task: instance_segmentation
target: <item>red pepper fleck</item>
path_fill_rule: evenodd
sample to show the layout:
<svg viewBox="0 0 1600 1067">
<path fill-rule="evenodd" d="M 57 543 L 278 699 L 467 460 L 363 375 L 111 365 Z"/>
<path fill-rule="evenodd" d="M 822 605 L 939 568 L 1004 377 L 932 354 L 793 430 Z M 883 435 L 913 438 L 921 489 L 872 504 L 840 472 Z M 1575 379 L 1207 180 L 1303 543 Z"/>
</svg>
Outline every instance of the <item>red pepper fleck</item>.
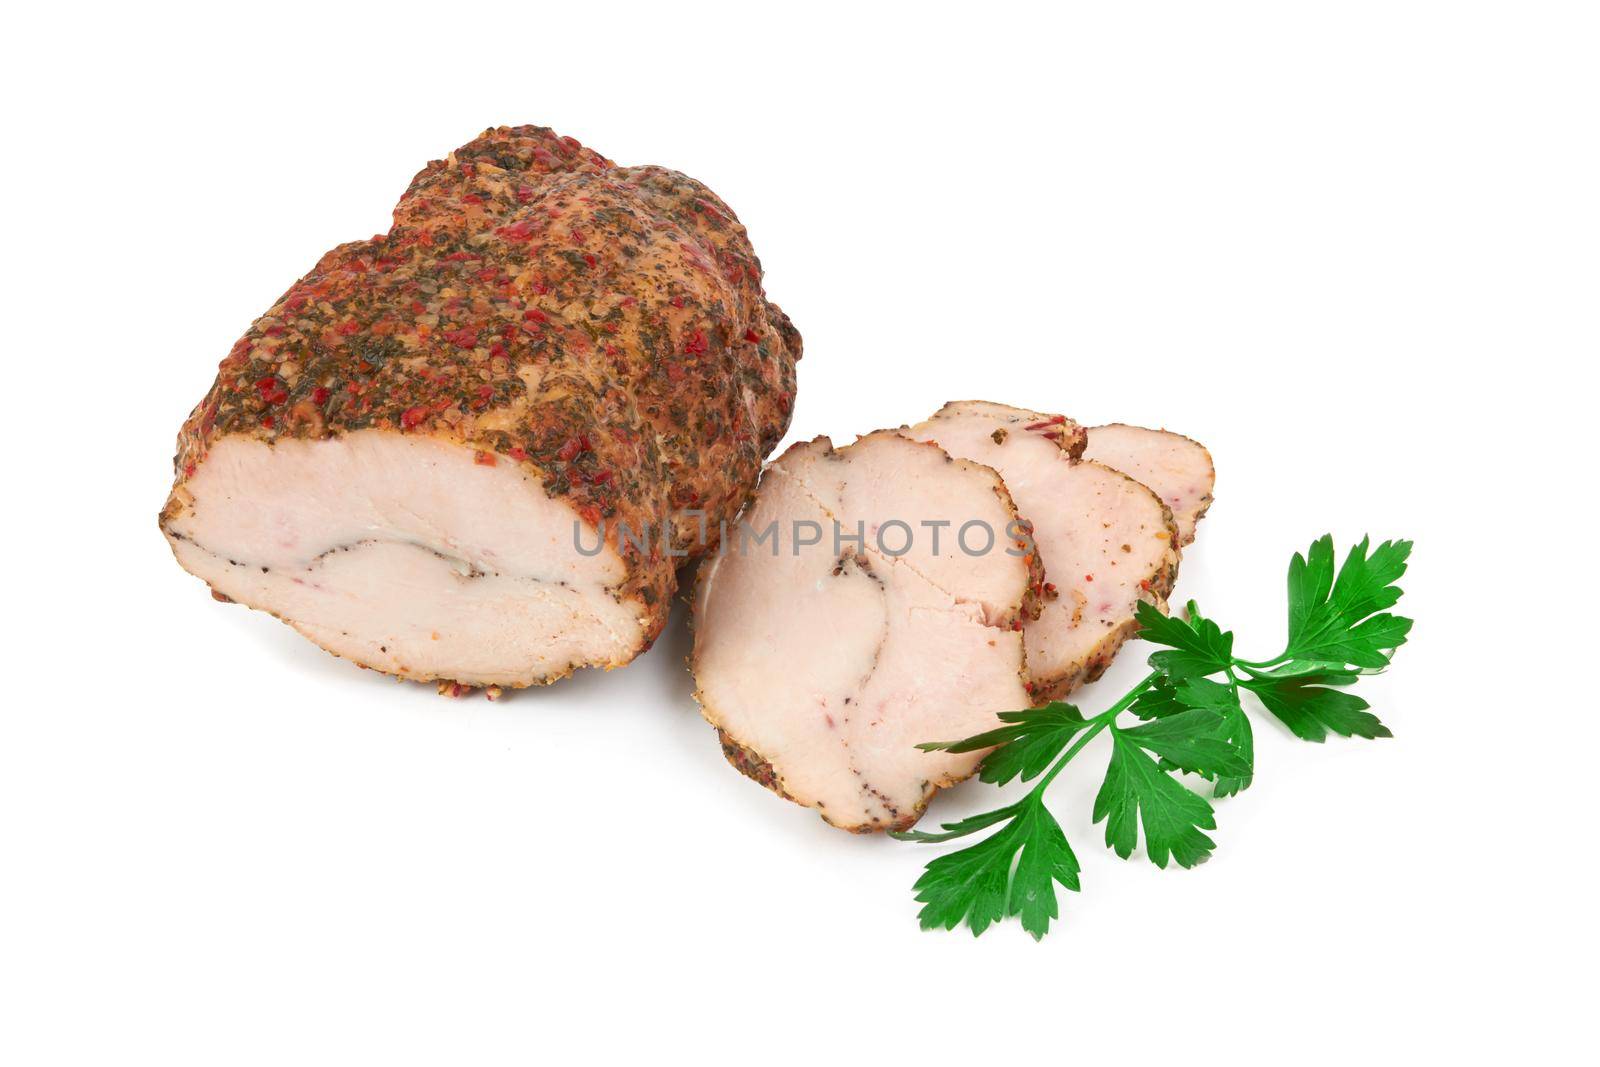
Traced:
<svg viewBox="0 0 1600 1067">
<path fill-rule="evenodd" d="M 557 452 L 557 458 L 564 462 L 571 462 L 579 453 L 590 451 L 591 447 L 588 439 L 584 434 L 568 439 Z"/>
<path fill-rule="evenodd" d="M 268 376 L 260 379 L 255 383 L 255 387 L 262 400 L 269 404 L 279 404 L 284 402 L 288 396 L 287 387 L 275 376 Z"/>
<path fill-rule="evenodd" d="M 1091 574 L 1087 574 L 1083 577 L 1085 582 L 1093 582 L 1095 577 Z"/>
<path fill-rule="evenodd" d="M 703 331 L 695 330 L 685 342 L 684 349 L 687 354 L 698 355 L 706 353 L 708 349 L 708 341 Z"/>
<path fill-rule="evenodd" d="M 514 459 L 520 461 L 524 461 L 528 459 L 528 455 L 526 451 L 519 446 L 514 446 L 508 449 L 508 454 Z"/>
<path fill-rule="evenodd" d="M 260 421 L 260 425 L 264 428 L 270 429 L 274 427 L 275 421 L 273 416 L 269 414 L 263 416 Z"/>
<path fill-rule="evenodd" d="M 404 428 L 413 428 L 424 420 L 429 414 L 428 408 L 424 406 L 414 406 L 404 411 L 401 416 L 401 423 Z"/>
<path fill-rule="evenodd" d="M 312 396 L 313 402 L 318 405 L 325 404 L 331 396 L 331 391 L 325 387 L 319 386 L 314 389 Z"/>
<path fill-rule="evenodd" d="M 497 228 L 494 232 L 499 236 L 512 240 L 527 241 L 533 236 L 535 229 L 531 220 L 522 220 L 515 223 Z"/>
<path fill-rule="evenodd" d="M 536 195 L 534 189 L 525 185 L 519 185 L 515 192 L 516 199 L 521 203 L 528 203 L 532 201 Z"/>
<path fill-rule="evenodd" d="M 477 330 L 468 328 L 464 328 L 459 330 L 443 333 L 444 338 L 459 348 L 466 349 L 473 348 L 477 342 Z"/>
<path fill-rule="evenodd" d="M 474 193 L 470 193 L 463 196 L 463 202 L 470 205 L 481 205 L 485 202 L 482 197 Z"/>
<path fill-rule="evenodd" d="M 338 333 L 345 336 L 353 335 L 361 330 L 361 326 L 356 320 L 347 320 L 338 326 Z"/>
<path fill-rule="evenodd" d="M 747 329 L 744 334 L 744 341 L 751 343 L 756 343 L 759 341 L 759 337 L 753 329 Z"/>
<path fill-rule="evenodd" d="M 597 266 L 597 260 L 594 255 L 585 253 L 583 258 L 588 266 L 592 269 Z"/>
<path fill-rule="evenodd" d="M 548 317 L 546 313 L 535 307 L 524 312 L 523 317 L 524 321 L 549 322 Z"/>
<path fill-rule="evenodd" d="M 478 465 L 491 466 L 496 466 L 496 458 L 493 453 L 488 452 L 481 450 L 476 450 L 474 456 L 474 462 Z"/>
</svg>

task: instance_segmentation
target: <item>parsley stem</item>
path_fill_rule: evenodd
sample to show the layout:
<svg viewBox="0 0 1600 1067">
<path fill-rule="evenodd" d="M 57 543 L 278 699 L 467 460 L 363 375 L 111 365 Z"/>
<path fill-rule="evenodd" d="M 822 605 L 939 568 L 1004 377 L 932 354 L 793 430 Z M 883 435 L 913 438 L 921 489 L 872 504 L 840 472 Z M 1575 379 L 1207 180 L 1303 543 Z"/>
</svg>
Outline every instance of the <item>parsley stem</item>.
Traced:
<svg viewBox="0 0 1600 1067">
<path fill-rule="evenodd" d="M 1131 705 L 1160 675 L 1160 671 L 1153 671 L 1138 683 L 1114 704 L 1105 711 L 1093 717 L 1091 723 L 1041 778 L 1032 790 L 1030 795 L 1041 795 L 1057 775 L 1076 754 L 1105 727 L 1112 724 L 1117 716 Z"/>
</svg>

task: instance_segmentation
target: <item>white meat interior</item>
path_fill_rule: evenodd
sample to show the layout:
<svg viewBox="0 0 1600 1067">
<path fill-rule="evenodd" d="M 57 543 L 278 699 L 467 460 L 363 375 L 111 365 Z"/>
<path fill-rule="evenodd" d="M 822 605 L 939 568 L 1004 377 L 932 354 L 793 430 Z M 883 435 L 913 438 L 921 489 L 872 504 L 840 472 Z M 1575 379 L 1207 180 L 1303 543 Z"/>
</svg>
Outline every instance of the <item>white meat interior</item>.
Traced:
<svg viewBox="0 0 1600 1067">
<path fill-rule="evenodd" d="M 564 503 L 547 497 L 537 478 L 504 456 L 492 465 L 478 461 L 471 447 L 419 435 L 361 431 L 319 441 L 282 440 L 273 445 L 236 436 L 222 437 L 182 490 L 184 506 L 163 525 L 180 563 L 232 600 L 271 612 L 332 653 L 417 681 L 445 678 L 471 685 L 526 685 L 561 677 L 577 665 L 623 663 L 635 653 L 642 637 L 640 604 L 618 597 L 625 566 L 609 547 L 591 558 L 574 546 L 576 514 Z M 584 549 L 594 551 L 598 536 L 585 525 L 580 533 Z"/>
<path fill-rule="evenodd" d="M 776 521 L 778 548 L 740 546 L 733 534 L 719 556 L 705 561 L 697 598 L 693 665 L 704 714 L 731 742 L 771 768 L 773 788 L 841 827 L 861 831 L 910 825 L 935 790 L 972 774 L 981 754 L 926 753 L 915 749 L 920 742 L 963 738 L 997 725 L 996 712 L 1027 707 L 1021 634 L 1014 628 L 1029 578 L 1026 564 L 999 544 L 992 553 L 974 557 L 953 550 L 954 526 L 934 555 L 927 529 L 917 529 L 911 552 L 896 559 L 873 545 L 873 529 L 895 518 L 918 528 L 921 520 L 985 521 L 1001 532 L 1014 515 L 992 472 L 891 434 L 873 434 L 835 453 L 826 438 L 795 446 L 768 468 L 743 522 L 758 533 Z M 849 533 L 861 522 L 868 545 L 833 545 L 833 521 Z M 823 527 L 822 544 L 802 545 L 812 536 L 807 521 Z"/>
</svg>

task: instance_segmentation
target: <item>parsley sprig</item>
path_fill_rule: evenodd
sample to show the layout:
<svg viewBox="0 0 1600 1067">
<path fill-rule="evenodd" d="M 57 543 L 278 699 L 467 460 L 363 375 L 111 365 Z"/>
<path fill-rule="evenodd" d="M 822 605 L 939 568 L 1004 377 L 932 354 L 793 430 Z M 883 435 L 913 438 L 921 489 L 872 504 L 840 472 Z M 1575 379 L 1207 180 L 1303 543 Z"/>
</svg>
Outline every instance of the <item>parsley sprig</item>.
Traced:
<svg viewBox="0 0 1600 1067">
<path fill-rule="evenodd" d="M 1001 786 L 1016 779 L 1037 782 L 1019 801 L 945 825 L 942 832 L 906 831 L 894 837 L 933 844 L 1000 827 L 979 842 L 931 860 L 915 887 L 922 927 L 952 929 L 964 923 L 977 935 L 999 920 L 1015 916 L 1035 939 L 1042 938 L 1059 912 L 1055 886 L 1080 890 L 1079 861 L 1043 798 L 1052 781 L 1102 731 L 1111 735 L 1111 755 L 1093 809 L 1093 822 L 1105 822 L 1105 844 L 1123 859 L 1132 855 L 1142 836 L 1145 853 L 1155 865 L 1191 867 L 1207 859 L 1216 846 L 1206 832 L 1216 827 L 1212 802 L 1185 784 L 1178 775 L 1196 776 L 1210 783 L 1211 800 L 1234 795 L 1251 786 L 1254 773 L 1253 734 L 1241 693 L 1248 691 L 1298 738 L 1321 743 L 1330 734 L 1371 739 L 1392 736 L 1364 700 L 1346 691 L 1362 674 L 1383 671 L 1406 638 L 1413 621 L 1387 612 L 1403 595 L 1395 584 L 1405 572 L 1412 542 L 1392 540 L 1371 548 L 1367 537 L 1351 550 L 1335 574 L 1332 536 L 1324 536 L 1291 560 L 1288 576 L 1288 640 L 1280 655 L 1260 662 L 1234 656 L 1234 638 L 1189 602 L 1185 617 L 1166 616 L 1143 602 L 1137 607 L 1142 639 L 1163 647 L 1149 657 L 1150 673 L 1110 707 L 1091 718 L 1064 701 L 998 715 L 1002 726 L 960 741 L 925 743 L 919 749 L 960 753 L 991 749 L 980 767 L 979 779 Z"/>
</svg>

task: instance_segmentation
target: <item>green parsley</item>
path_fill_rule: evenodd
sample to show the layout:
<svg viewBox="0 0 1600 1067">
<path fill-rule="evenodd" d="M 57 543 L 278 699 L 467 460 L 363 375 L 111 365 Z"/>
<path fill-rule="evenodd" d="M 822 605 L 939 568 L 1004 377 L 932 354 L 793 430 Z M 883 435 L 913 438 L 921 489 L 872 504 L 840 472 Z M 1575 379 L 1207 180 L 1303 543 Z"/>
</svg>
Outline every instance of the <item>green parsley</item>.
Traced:
<svg viewBox="0 0 1600 1067">
<path fill-rule="evenodd" d="M 1170 859 L 1186 869 L 1204 861 L 1216 847 L 1206 831 L 1216 829 L 1213 803 L 1180 780 L 1179 773 L 1209 781 L 1211 799 L 1226 798 L 1251 786 L 1254 770 L 1253 735 L 1242 697 L 1245 690 L 1298 738 L 1321 743 L 1329 734 L 1372 739 L 1392 736 L 1364 700 L 1346 691 L 1363 674 L 1384 670 L 1411 629 L 1412 620 L 1386 612 L 1399 601 L 1411 541 L 1384 542 L 1369 551 L 1369 538 L 1353 547 L 1335 574 L 1332 538 L 1325 535 L 1291 560 L 1288 577 L 1288 637 L 1283 653 L 1263 662 L 1236 657 L 1233 635 L 1202 615 L 1191 600 L 1184 618 L 1163 615 L 1147 603 L 1138 606 L 1141 639 L 1163 647 L 1148 658 L 1152 672 L 1104 712 L 1089 718 L 1063 701 L 998 715 L 1002 726 L 962 741 L 925 743 L 919 748 L 960 753 L 991 749 L 978 772 L 980 779 L 1000 786 L 1015 779 L 1037 782 L 1022 799 L 1004 807 L 944 825 L 941 833 L 910 831 L 892 835 L 904 840 L 937 843 L 1000 827 L 978 843 L 932 860 L 915 886 L 922 927 L 952 929 L 964 923 L 977 935 L 1004 918 L 1013 917 L 1037 940 L 1059 915 L 1055 885 L 1078 892 L 1080 866 L 1060 826 L 1043 803 L 1044 793 L 1061 770 L 1101 731 L 1111 737 L 1111 755 L 1093 808 L 1093 821 L 1105 823 L 1105 845 L 1127 859 L 1141 842 L 1150 861 L 1165 869 Z"/>
</svg>

